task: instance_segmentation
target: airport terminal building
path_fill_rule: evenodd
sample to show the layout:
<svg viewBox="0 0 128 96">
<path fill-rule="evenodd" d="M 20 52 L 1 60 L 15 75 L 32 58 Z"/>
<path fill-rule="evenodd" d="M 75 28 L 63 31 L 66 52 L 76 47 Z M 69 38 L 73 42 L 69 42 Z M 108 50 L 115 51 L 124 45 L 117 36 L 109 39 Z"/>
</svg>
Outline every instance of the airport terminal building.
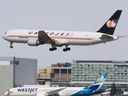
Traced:
<svg viewBox="0 0 128 96">
<path fill-rule="evenodd" d="M 55 64 L 52 64 L 51 67 L 52 72 L 51 75 L 51 82 L 52 80 L 51 85 L 67 86 L 69 86 L 69 82 L 71 81 L 71 63 L 59 63 Z"/>
<path fill-rule="evenodd" d="M 51 72 L 49 76 L 49 77 L 51 81 L 51 85 L 66 86 L 87 86 L 93 83 L 99 78 L 100 78 L 100 74 L 103 72 L 106 72 L 107 74 L 107 80 L 105 81 L 105 85 L 109 87 L 113 86 L 111 85 L 116 83 L 117 87 L 123 87 L 127 89 L 128 89 L 128 61 L 123 61 L 105 60 L 75 60 L 71 63 L 62 63 L 52 64 L 51 67 Z M 43 73 L 48 73 L 46 72 L 45 72 Z"/>
<path fill-rule="evenodd" d="M 128 61 L 118 61 L 102 60 L 75 60 L 74 62 L 73 60 L 71 75 L 72 73 L 71 78 L 71 83 L 73 84 L 77 84 L 75 83 L 82 85 L 84 84 L 87 85 L 91 83 L 97 79 L 98 78 L 100 78 L 100 74 L 103 72 L 107 72 L 108 76 L 107 80 L 106 80 L 105 84 L 110 85 L 114 83 L 120 85 L 128 86 Z"/>
<path fill-rule="evenodd" d="M 31 84 L 36 84 L 37 72 L 37 60 L 35 59 L 25 58 L 9 57 L 0 57 L 0 94 L 10 88 L 18 86 Z"/>
</svg>

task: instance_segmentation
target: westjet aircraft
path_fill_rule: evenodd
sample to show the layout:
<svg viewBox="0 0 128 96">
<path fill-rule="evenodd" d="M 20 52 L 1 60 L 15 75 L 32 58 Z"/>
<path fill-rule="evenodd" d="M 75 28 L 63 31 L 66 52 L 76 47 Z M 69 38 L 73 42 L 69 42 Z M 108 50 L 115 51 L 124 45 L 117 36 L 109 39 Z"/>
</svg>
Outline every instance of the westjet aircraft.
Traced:
<svg viewBox="0 0 128 96">
<path fill-rule="evenodd" d="M 102 74 L 99 80 L 98 80 L 93 84 L 88 87 L 47 87 L 35 85 L 28 86 L 24 87 L 18 87 L 10 89 L 9 90 L 5 92 L 3 96 L 22 96 L 20 95 L 25 96 L 23 95 L 32 96 L 89 96 L 94 94 L 98 94 L 106 91 L 104 87 L 103 86 L 104 82 L 107 78 L 107 74 L 106 73 L 102 73 Z"/>
<path fill-rule="evenodd" d="M 14 30 L 6 32 L 5 33 L 3 37 L 6 40 L 10 42 L 10 48 L 13 48 L 13 43 L 25 43 L 29 45 L 30 46 L 37 46 L 45 44 L 50 44 L 51 46 L 52 47 L 48 49 L 51 51 L 53 51 L 57 49 L 57 47 L 65 46 L 64 47 L 63 51 L 69 51 L 70 49 L 69 45 L 92 45 L 96 44 L 103 43 L 116 40 L 120 37 L 116 36 L 113 36 L 115 29 L 117 25 L 119 19 L 122 12 L 122 10 L 117 10 L 105 23 L 97 32 L 80 32 L 62 31 L 58 31 L 40 30 Z"/>
</svg>

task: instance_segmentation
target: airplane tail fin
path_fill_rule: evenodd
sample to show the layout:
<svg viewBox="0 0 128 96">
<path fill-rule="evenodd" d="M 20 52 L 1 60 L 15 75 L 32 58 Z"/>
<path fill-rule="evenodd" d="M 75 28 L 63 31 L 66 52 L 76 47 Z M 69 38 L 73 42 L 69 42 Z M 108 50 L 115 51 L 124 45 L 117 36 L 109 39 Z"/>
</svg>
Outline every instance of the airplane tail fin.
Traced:
<svg viewBox="0 0 128 96">
<path fill-rule="evenodd" d="M 101 73 L 100 81 L 105 81 L 107 78 L 107 73 L 103 72 L 105 73 Z"/>
<path fill-rule="evenodd" d="M 102 71 L 101 76 L 95 83 L 96 84 L 92 84 L 92 85 L 88 87 L 90 91 L 91 89 L 92 93 L 104 91 L 103 85 L 105 80 L 107 79 L 107 73 L 103 72 Z"/>
<path fill-rule="evenodd" d="M 119 19 L 122 12 L 122 10 L 117 10 L 105 23 L 97 32 L 103 33 L 111 35 L 113 35 L 116 27 Z"/>
<path fill-rule="evenodd" d="M 102 72 L 101 75 L 101 76 L 96 82 L 96 83 L 100 83 L 105 81 L 107 78 L 107 73 L 106 72 Z"/>
</svg>

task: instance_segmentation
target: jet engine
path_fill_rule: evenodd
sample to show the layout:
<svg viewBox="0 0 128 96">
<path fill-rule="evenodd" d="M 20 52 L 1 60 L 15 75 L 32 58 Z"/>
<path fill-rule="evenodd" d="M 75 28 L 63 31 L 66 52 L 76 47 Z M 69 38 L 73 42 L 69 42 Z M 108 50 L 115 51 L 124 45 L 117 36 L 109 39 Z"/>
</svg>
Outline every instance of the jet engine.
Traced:
<svg viewBox="0 0 128 96">
<path fill-rule="evenodd" d="M 38 46 L 39 44 L 39 42 L 37 38 L 29 38 L 29 40 L 27 42 L 28 45 L 31 46 Z"/>
</svg>

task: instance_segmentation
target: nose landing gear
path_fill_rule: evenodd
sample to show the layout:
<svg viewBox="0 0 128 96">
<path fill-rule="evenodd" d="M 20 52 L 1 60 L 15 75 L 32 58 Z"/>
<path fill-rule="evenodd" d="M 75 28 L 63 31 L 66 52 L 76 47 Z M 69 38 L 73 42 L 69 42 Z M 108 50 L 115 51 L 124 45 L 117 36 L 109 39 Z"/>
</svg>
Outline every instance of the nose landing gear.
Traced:
<svg viewBox="0 0 128 96">
<path fill-rule="evenodd" d="M 10 48 L 13 48 L 13 42 L 10 42 Z"/>
</svg>

